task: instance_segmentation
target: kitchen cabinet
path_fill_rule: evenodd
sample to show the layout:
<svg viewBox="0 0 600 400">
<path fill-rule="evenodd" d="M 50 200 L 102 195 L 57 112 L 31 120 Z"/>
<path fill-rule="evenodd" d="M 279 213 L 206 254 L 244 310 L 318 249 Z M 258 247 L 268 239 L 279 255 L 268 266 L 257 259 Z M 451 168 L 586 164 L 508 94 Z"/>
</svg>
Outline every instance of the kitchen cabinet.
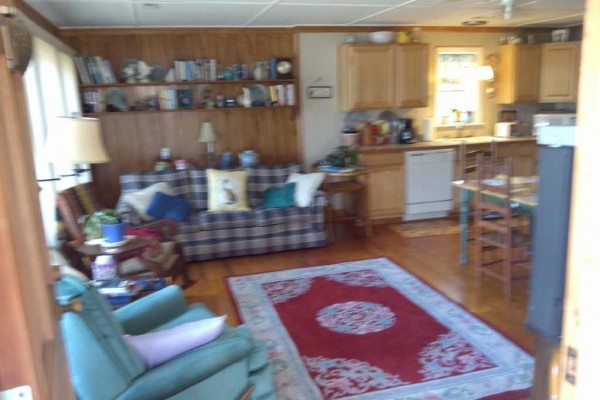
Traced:
<svg viewBox="0 0 600 400">
<path fill-rule="evenodd" d="M 425 107 L 428 103 L 428 46 L 424 44 L 415 44 L 411 45 L 397 46 L 395 50 L 396 60 L 396 82 L 395 107 Z"/>
<path fill-rule="evenodd" d="M 577 102 L 579 72 L 580 64 L 580 42 L 560 42 L 558 43 L 549 43 L 541 45 L 540 97 L 539 102 Z"/>
<path fill-rule="evenodd" d="M 500 47 L 499 57 L 497 85 L 497 100 L 500 104 L 523 103 L 538 103 L 541 50 L 541 45 L 535 44 L 508 44 Z"/>
<path fill-rule="evenodd" d="M 368 164 L 370 170 L 368 192 L 368 209 L 369 219 L 394 216 L 399 216 L 404 214 L 405 182 L 404 159 L 404 152 L 394 151 L 387 151 L 383 148 L 381 152 L 360 154 L 360 164 L 367 166 Z"/>
<path fill-rule="evenodd" d="M 343 110 L 359 110 L 404 107 L 422 107 L 427 105 L 428 69 L 428 46 L 424 44 L 397 45 L 393 44 L 379 45 L 365 44 L 343 45 L 338 48 L 338 66 L 339 108 Z"/>
<path fill-rule="evenodd" d="M 394 45 L 368 45 L 343 45 L 338 50 L 339 105 L 342 110 L 349 110 L 393 108 L 394 102 L 395 58 Z"/>
</svg>

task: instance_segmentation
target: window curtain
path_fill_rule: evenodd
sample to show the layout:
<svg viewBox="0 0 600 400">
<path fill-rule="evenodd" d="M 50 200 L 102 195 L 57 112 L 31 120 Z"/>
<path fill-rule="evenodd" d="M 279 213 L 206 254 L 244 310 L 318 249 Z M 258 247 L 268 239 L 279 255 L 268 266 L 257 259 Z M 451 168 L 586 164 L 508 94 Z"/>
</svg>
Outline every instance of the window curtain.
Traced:
<svg viewBox="0 0 600 400">
<path fill-rule="evenodd" d="M 67 164 L 55 164 L 48 162 L 44 149 L 47 132 L 48 121 L 55 116 L 64 116 L 77 115 L 81 114 L 76 70 L 72 56 L 60 50 L 52 44 L 34 35 L 33 42 L 33 55 L 24 76 L 24 80 L 33 148 L 36 175 L 37 181 L 71 174 L 73 165 Z M 57 181 L 37 182 L 40 188 L 39 197 L 43 220 L 45 233 L 48 246 L 54 247 L 57 241 L 56 236 L 56 225 L 55 196 L 57 192 L 78 183 L 86 182 L 90 180 L 89 172 L 76 177 L 64 177 Z"/>
</svg>

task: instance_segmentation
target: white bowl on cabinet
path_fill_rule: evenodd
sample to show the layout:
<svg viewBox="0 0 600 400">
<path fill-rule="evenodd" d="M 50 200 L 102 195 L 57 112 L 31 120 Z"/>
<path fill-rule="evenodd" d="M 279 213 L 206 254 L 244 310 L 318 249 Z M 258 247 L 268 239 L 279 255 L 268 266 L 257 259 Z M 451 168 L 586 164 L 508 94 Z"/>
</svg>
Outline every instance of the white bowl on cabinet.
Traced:
<svg viewBox="0 0 600 400">
<path fill-rule="evenodd" d="M 395 37 L 395 32 L 391 31 L 375 31 L 377 32 L 372 32 L 368 34 L 369 40 L 370 42 L 375 43 L 384 44 L 393 42 Z"/>
</svg>

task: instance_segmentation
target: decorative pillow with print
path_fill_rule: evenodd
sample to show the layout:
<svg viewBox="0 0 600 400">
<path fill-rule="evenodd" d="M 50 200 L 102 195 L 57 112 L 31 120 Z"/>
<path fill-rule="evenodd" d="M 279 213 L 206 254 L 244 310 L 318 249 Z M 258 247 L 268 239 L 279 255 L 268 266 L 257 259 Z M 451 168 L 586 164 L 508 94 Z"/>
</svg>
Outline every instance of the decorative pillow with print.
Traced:
<svg viewBox="0 0 600 400">
<path fill-rule="evenodd" d="M 208 211 L 236 211 L 249 210 L 247 198 L 247 173 L 245 170 L 235 171 L 224 171 L 209 169 L 207 170 L 208 192 Z"/>
</svg>

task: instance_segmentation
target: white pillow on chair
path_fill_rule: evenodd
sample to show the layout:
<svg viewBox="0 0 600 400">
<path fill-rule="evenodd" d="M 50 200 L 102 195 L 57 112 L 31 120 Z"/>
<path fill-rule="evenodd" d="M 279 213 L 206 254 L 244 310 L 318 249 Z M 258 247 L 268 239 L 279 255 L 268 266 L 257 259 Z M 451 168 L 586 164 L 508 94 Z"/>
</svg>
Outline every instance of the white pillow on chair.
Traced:
<svg viewBox="0 0 600 400">
<path fill-rule="evenodd" d="M 160 182 L 147 187 L 144 189 L 132 192 L 126 193 L 123 196 L 123 201 L 130 205 L 140 216 L 143 220 L 147 221 L 154 220 L 155 218 L 147 214 L 148 209 L 156 193 L 160 192 L 174 197 L 175 194 L 172 188 L 165 182 Z"/>
<path fill-rule="evenodd" d="M 315 194 L 321 184 L 325 178 L 326 174 L 321 172 L 315 173 L 306 173 L 308 174 L 293 173 L 289 176 L 286 183 L 296 182 L 295 195 L 295 205 L 299 207 L 306 207 L 310 205 Z"/>
</svg>

